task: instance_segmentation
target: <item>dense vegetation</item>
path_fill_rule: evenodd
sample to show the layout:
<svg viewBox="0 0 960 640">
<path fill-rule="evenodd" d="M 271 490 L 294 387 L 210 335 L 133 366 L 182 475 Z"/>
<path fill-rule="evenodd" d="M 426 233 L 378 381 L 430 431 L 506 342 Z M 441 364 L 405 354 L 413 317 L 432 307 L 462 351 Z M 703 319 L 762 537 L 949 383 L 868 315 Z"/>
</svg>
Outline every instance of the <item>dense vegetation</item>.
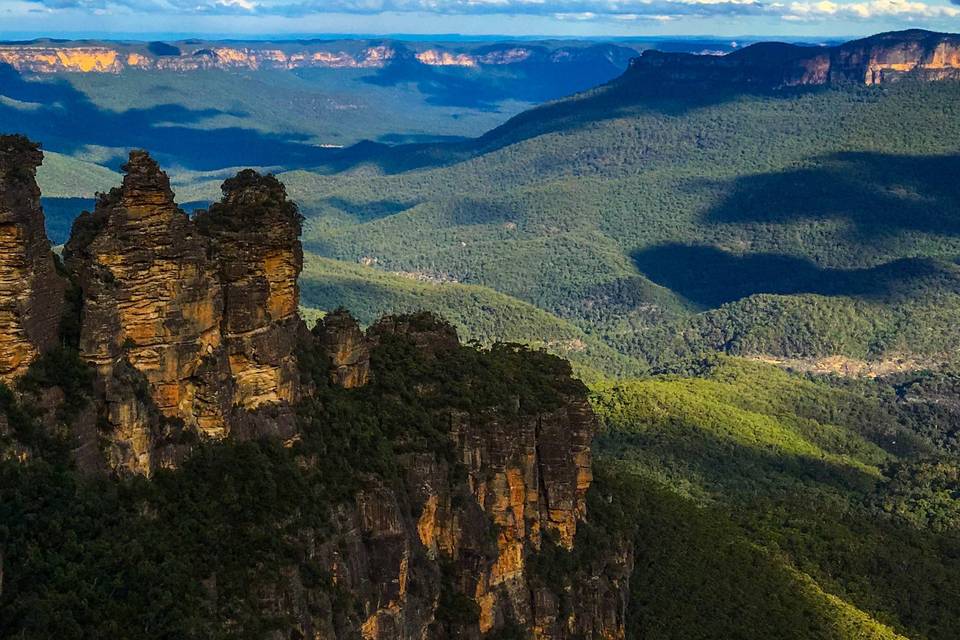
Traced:
<svg viewBox="0 0 960 640">
<path fill-rule="evenodd" d="M 313 308 L 334 309 L 343 305 L 362 323 L 368 325 L 387 313 L 412 313 L 426 308 L 439 313 L 456 327 L 462 339 L 489 346 L 497 342 L 523 343 L 535 348 L 543 348 L 571 360 L 582 378 L 594 378 L 598 370 L 617 375 L 638 374 L 642 369 L 640 363 L 620 354 L 599 339 L 590 336 L 575 325 L 524 302 L 482 286 L 447 282 L 434 282 L 419 274 L 392 274 L 371 268 L 308 255 L 301 281 L 301 295 Z"/>
<path fill-rule="evenodd" d="M 296 171 L 282 176 L 308 216 L 305 238 L 310 252 L 347 261 L 375 260 L 378 268 L 486 286 L 570 321 L 618 350 L 658 364 L 667 353 L 712 349 L 805 358 L 836 354 L 875 359 L 910 353 L 934 360 L 946 359 L 957 344 L 958 273 L 957 198 L 952 184 L 957 168 L 959 83 L 949 82 L 748 94 L 708 91 L 662 97 L 630 82 L 629 75 L 612 85 L 527 112 L 475 141 L 456 145 L 401 149 L 354 170 L 330 175 Z"/>
<path fill-rule="evenodd" d="M 635 503 L 628 522 L 636 529 L 637 559 L 632 585 L 631 632 L 635 638 L 953 638 L 960 632 L 960 620 L 953 596 L 959 588 L 960 538 L 957 534 L 960 459 L 956 445 L 935 432 L 922 433 L 923 425 L 957 425 L 957 413 L 931 420 L 930 411 L 944 411 L 941 394 L 953 382 L 953 376 L 923 376 L 891 382 L 805 379 L 759 363 L 723 358 L 689 363 L 683 375 L 672 374 L 645 380 L 624 380 L 595 386 L 594 404 L 606 428 L 598 443 L 603 469 Z M 918 387 L 908 402 L 903 389 Z"/>
<path fill-rule="evenodd" d="M 23 638 L 264 638 L 268 632 L 290 628 L 289 611 L 272 599 L 294 580 L 325 595 L 317 604 L 356 627 L 363 614 L 348 594 L 336 587 L 306 549 L 337 534 L 331 510 L 353 498 L 358 489 L 379 486 L 401 488 L 400 455 L 430 451 L 454 465 L 447 411 L 497 410 L 525 415 L 556 408 L 568 391 L 582 391 L 582 385 L 569 377 L 569 365 L 554 357 L 503 344 L 484 351 L 461 346 L 427 355 L 407 338 L 387 335 L 372 355 L 373 384 L 350 391 L 328 384 L 326 356 L 306 344 L 300 358 L 305 372 L 318 388 L 316 394 L 299 409 L 300 438 L 286 446 L 278 440 L 202 442 L 177 470 L 161 470 L 151 479 L 79 475 L 71 466 L 67 435 L 49 430 L 31 395 L 58 386 L 67 393 L 68 407 L 82 409 L 91 396 L 90 372 L 68 348 L 37 363 L 19 386 L 27 401 L 21 404 L 7 388 L 0 387 L 3 456 L 0 460 L 0 543 L 3 567 L 0 600 L 0 636 Z M 455 624 L 459 612 L 454 609 L 444 621 Z M 432 319 L 421 315 L 411 321 L 431 324 Z M 442 594 L 454 605 L 459 601 L 451 593 Z"/>
<path fill-rule="evenodd" d="M 478 139 L 458 143 L 359 147 L 349 161 L 280 175 L 308 218 L 304 239 L 309 254 L 418 277 L 418 295 L 411 297 L 411 283 L 365 270 L 325 287 L 307 286 L 306 306 L 329 309 L 348 297 L 363 316 L 418 303 L 451 316 L 450 294 L 437 282 L 479 285 L 505 296 L 483 302 L 503 318 L 527 317 L 525 324 L 555 327 L 540 337 L 536 332 L 477 329 L 476 337 L 552 342 L 552 335 L 574 336 L 590 346 L 588 355 L 560 348 L 557 352 L 609 373 L 624 372 L 623 361 L 612 366 L 614 351 L 658 368 L 680 357 L 707 351 L 812 359 L 837 354 L 866 361 L 908 357 L 930 364 L 952 359 L 960 340 L 954 319 L 960 309 L 956 194 L 951 184 L 958 167 L 960 83 L 942 82 L 753 93 L 694 88 L 658 94 L 657 87 L 633 82 L 629 74 L 609 85 L 526 112 Z M 179 198 L 189 208 L 215 198 L 225 173 L 179 168 L 174 176 Z M 108 178 L 86 165 L 65 173 L 57 165 L 77 160 L 56 156 L 40 178 L 56 197 L 92 189 L 60 185 L 68 174 L 98 185 Z M 46 202 L 54 241 L 62 242 L 71 213 L 89 202 L 51 199 Z M 323 261 L 326 271 L 351 271 L 353 267 Z M 113 81 L 90 76 L 73 82 L 93 84 Z M 123 95 L 105 94 L 103 99 L 123 102 Z M 211 79 L 210 95 L 224 89 Z"/>
</svg>

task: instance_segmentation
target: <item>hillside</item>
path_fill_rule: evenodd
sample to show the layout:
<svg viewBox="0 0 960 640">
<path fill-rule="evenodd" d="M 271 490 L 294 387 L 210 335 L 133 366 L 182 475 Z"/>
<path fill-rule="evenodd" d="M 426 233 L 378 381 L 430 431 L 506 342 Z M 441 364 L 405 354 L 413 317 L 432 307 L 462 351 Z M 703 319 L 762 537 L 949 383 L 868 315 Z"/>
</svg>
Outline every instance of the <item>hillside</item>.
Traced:
<svg viewBox="0 0 960 640">
<path fill-rule="evenodd" d="M 954 638 L 960 625 L 950 593 L 956 592 L 956 450 L 913 433 L 914 424 L 931 424 L 883 382 L 843 385 L 789 375 L 770 366 L 722 357 L 679 375 L 595 385 L 593 403 L 604 425 L 598 448 L 603 480 L 631 494 L 627 509 L 635 518 L 638 560 L 632 583 L 631 638 L 762 638 Z M 920 405 L 937 400 L 920 395 L 914 398 Z"/>
<path fill-rule="evenodd" d="M 346 261 L 369 260 L 386 271 L 413 272 L 490 287 L 568 320 L 622 352 L 645 358 L 656 366 L 664 351 L 709 348 L 750 355 L 805 358 L 839 355 L 864 359 L 915 357 L 937 361 L 951 358 L 956 343 L 958 203 L 953 185 L 960 143 L 959 82 L 926 75 L 923 68 L 873 84 L 845 82 L 784 87 L 715 79 L 706 84 L 670 75 L 670 60 L 688 61 L 696 56 L 657 53 L 663 64 L 640 75 L 635 68 L 605 86 L 527 112 L 469 143 L 392 148 L 344 172 L 283 174 L 307 215 L 305 247 L 316 254 Z M 841 58 L 850 50 L 868 50 L 881 62 L 905 49 L 915 52 L 914 65 L 925 64 L 929 41 L 951 43 L 950 37 L 907 31 L 837 47 L 826 55 Z M 756 58 L 750 47 L 727 57 Z"/>
<path fill-rule="evenodd" d="M 417 274 L 392 274 L 359 265 L 308 256 L 300 281 L 303 304 L 309 308 L 331 310 L 341 307 L 348 309 L 364 326 L 389 313 L 413 313 L 427 308 L 439 314 L 456 327 L 463 339 L 489 346 L 497 342 L 520 343 L 547 350 L 572 361 L 580 378 L 593 378 L 600 370 L 609 375 L 630 375 L 642 370 L 640 363 L 617 352 L 602 341 L 588 335 L 575 325 L 529 304 L 482 286 L 461 284 L 453 282 L 433 282 Z"/>
</svg>

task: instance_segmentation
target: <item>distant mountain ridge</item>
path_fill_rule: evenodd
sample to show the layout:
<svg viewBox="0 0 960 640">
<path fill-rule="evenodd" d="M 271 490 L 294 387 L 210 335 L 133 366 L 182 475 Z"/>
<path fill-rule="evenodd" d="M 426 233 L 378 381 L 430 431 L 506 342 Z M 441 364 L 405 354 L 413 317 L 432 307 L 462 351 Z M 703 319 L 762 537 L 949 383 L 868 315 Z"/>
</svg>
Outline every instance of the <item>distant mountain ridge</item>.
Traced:
<svg viewBox="0 0 960 640">
<path fill-rule="evenodd" d="M 912 77 L 924 80 L 960 79 L 960 35 L 917 30 L 884 33 L 830 47 L 814 47 L 775 42 L 757 43 L 723 56 L 704 56 L 648 50 L 632 61 L 623 79 L 629 81 L 640 79 L 681 82 L 701 82 L 756 85 L 772 88 L 850 84 L 875 85 Z"/>
<path fill-rule="evenodd" d="M 42 73 L 80 72 L 119 73 L 132 70 L 191 71 L 210 69 L 290 69 L 312 68 L 379 69 L 395 63 L 410 63 L 433 67 L 448 66 L 470 68 L 524 64 L 578 63 L 609 64 L 622 68 L 638 51 L 628 46 L 590 42 L 458 43 L 400 42 L 387 40 L 290 41 L 272 42 L 218 41 L 195 40 L 141 43 L 38 40 L 29 42 L 0 44 L 0 61 L 21 72 Z"/>
</svg>

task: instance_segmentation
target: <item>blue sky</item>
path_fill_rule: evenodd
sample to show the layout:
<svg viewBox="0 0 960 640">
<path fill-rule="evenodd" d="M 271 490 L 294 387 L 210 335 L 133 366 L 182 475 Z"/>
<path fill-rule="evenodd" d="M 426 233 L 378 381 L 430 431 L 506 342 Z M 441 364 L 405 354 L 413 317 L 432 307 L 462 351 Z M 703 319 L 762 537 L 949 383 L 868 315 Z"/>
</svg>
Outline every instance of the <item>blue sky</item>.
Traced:
<svg viewBox="0 0 960 640">
<path fill-rule="evenodd" d="M 733 36 L 740 35 L 821 37 L 871 34 L 878 31 L 919 27 L 944 31 L 960 31 L 960 0 L 129 0 L 0 0 L 0 37 L 111 34 L 153 34 L 157 33 L 239 35 L 334 33 L 443 33 L 531 35 L 707 35 Z"/>
</svg>

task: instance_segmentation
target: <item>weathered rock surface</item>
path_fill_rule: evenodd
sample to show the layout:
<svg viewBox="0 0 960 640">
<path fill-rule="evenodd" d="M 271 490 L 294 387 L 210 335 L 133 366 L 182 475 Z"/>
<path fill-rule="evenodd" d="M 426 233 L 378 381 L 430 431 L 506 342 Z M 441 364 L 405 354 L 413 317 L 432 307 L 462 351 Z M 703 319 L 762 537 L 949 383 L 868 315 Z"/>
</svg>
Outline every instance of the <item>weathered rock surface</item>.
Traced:
<svg viewBox="0 0 960 640">
<path fill-rule="evenodd" d="M 297 281 L 303 266 L 303 256 L 300 242 L 301 220 L 296 205 L 287 199 L 283 185 L 274 176 L 262 176 L 251 170 L 245 170 L 223 184 L 223 200 L 211 206 L 210 211 L 198 213 L 197 227 L 209 240 L 224 298 L 224 309 L 220 328 L 235 386 L 232 403 L 244 409 L 254 410 L 266 405 L 296 402 L 299 396 L 299 377 L 294 350 L 301 322 L 298 314 L 299 292 Z"/>
<path fill-rule="evenodd" d="M 188 216 L 176 206 L 166 173 L 144 152 L 131 152 L 122 186 L 99 198 L 95 212 L 79 217 L 64 252 L 65 261 L 83 292 L 80 345 L 80 355 L 95 367 L 103 384 L 106 420 L 114 429 L 115 464 L 146 474 L 159 464 L 154 451 L 161 418 L 183 422 L 187 427 L 209 435 L 221 435 L 227 431 L 226 421 L 232 398 L 224 393 L 216 372 L 226 367 L 220 330 L 224 299 L 214 265 L 207 259 L 207 241 L 197 234 Z M 134 393 L 141 380 L 147 393 Z"/>
<path fill-rule="evenodd" d="M 79 217 L 64 253 L 67 266 L 75 276 L 83 297 L 80 355 L 97 369 L 104 399 L 104 418 L 111 427 L 111 466 L 145 474 L 173 460 L 175 443 L 183 432 L 218 438 L 238 431 L 249 436 L 274 433 L 288 436 L 292 428 L 290 405 L 299 398 L 298 371 L 293 351 L 299 330 L 297 278 L 302 265 L 299 216 L 277 180 L 247 171 L 224 184 L 225 199 L 195 223 L 175 204 L 168 177 L 145 152 L 134 151 L 125 167 L 124 185 L 99 198 L 95 212 Z"/>
<path fill-rule="evenodd" d="M 338 309 L 324 317 L 313 330 L 323 349 L 330 359 L 330 379 L 336 385 L 348 389 L 363 386 L 369 381 L 370 371 L 370 356 L 371 346 L 355 319 L 345 310 Z"/>
<path fill-rule="evenodd" d="M 656 81 L 669 83 L 719 85 L 742 85 L 766 89 L 775 89 L 794 86 L 812 86 L 854 84 L 875 85 L 911 78 L 930 81 L 960 78 L 960 35 L 936 33 L 920 30 L 910 30 L 882 34 L 832 47 L 814 47 L 777 43 L 759 43 L 723 56 L 697 55 L 648 50 L 639 58 L 633 60 L 625 78 L 638 82 Z"/>
<path fill-rule="evenodd" d="M 45 232 L 43 212 L 40 203 L 40 191 L 36 182 L 36 170 L 42 161 L 42 153 L 37 145 L 21 136 L 0 136 L 0 381 L 9 382 L 22 373 L 42 353 L 58 344 L 58 334 L 64 303 L 65 280 L 57 273 L 53 254 Z"/>
<path fill-rule="evenodd" d="M 456 630 L 465 637 L 477 637 L 513 623 L 530 632 L 534 638 L 622 638 L 632 554 L 625 544 L 608 564 L 563 586 L 545 584 L 532 567 L 531 559 L 548 547 L 573 550 L 579 524 L 586 519 L 586 494 L 592 481 L 590 444 L 597 424 L 582 387 L 580 392 L 566 397 L 558 409 L 531 414 L 493 409 L 476 413 L 443 409 L 455 457 L 452 463 L 427 452 L 404 456 L 404 493 L 385 487 L 360 494 L 340 530 L 349 540 L 359 530 L 361 540 L 378 540 L 365 548 L 358 541 L 350 542 L 351 555 L 325 558 L 338 584 L 352 585 L 363 596 L 365 616 L 360 627 L 363 638 L 378 640 L 445 636 L 453 630 L 438 625 L 437 583 L 446 579 L 446 585 L 477 604 L 477 624 Z M 427 357 L 460 347 L 454 328 L 426 314 L 383 318 L 363 336 L 350 316 L 342 311 L 327 317 L 315 333 L 333 363 L 356 359 L 339 357 L 342 352 L 370 354 L 387 335 L 403 337 Z M 353 369 L 333 366 L 331 380 L 348 388 L 356 387 L 357 375 L 342 373 Z M 376 593 L 364 592 L 362 584 L 381 584 Z M 333 340 L 333 336 L 349 335 L 349 340 Z"/>
</svg>

